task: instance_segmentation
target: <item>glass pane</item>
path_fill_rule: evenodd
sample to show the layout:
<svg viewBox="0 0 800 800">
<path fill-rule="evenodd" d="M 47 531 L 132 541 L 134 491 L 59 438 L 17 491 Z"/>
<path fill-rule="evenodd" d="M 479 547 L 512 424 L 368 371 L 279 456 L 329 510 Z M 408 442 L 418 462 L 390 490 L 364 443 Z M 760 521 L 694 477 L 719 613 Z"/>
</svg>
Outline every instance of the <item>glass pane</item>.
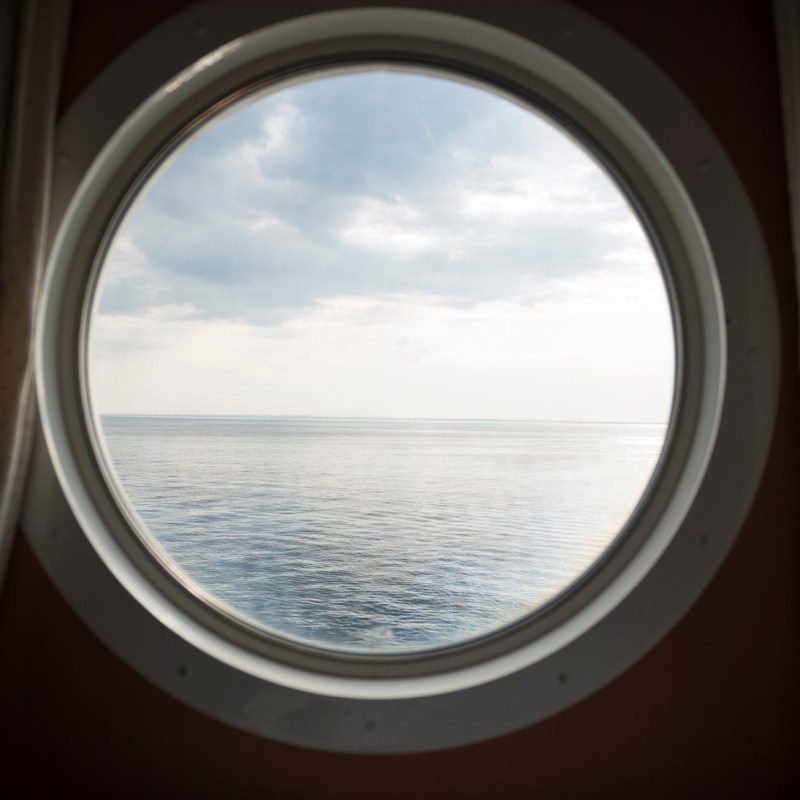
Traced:
<svg viewBox="0 0 800 800">
<path fill-rule="evenodd" d="M 101 270 L 89 329 L 89 398 L 104 457 L 143 539 L 171 563 L 180 579 L 247 621 L 281 637 L 351 653 L 396 653 L 446 647 L 492 633 L 532 613 L 568 589 L 612 545 L 637 505 L 662 452 L 674 391 L 674 338 L 668 296 L 649 240 L 620 189 L 589 153 L 540 112 L 448 74 L 376 67 L 357 71 L 316 74 L 240 101 L 187 138 L 148 178 L 115 232 Z"/>
</svg>

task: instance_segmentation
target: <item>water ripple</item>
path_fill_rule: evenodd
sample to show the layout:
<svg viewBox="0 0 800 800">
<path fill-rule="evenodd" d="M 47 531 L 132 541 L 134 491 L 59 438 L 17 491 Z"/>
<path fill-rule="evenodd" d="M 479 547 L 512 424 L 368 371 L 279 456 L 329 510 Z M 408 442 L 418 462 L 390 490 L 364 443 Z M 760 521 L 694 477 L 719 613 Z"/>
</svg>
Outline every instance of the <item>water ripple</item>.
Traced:
<svg viewBox="0 0 800 800">
<path fill-rule="evenodd" d="M 121 487 L 149 533 L 174 563 L 233 610 L 280 634 L 322 646 L 361 652 L 396 652 L 444 646 L 488 633 L 531 612 L 573 583 L 609 546 L 632 512 L 650 478 L 663 446 L 665 426 L 393 420 L 306 420 L 263 418 L 197 418 L 104 416 L 103 431 Z"/>
</svg>

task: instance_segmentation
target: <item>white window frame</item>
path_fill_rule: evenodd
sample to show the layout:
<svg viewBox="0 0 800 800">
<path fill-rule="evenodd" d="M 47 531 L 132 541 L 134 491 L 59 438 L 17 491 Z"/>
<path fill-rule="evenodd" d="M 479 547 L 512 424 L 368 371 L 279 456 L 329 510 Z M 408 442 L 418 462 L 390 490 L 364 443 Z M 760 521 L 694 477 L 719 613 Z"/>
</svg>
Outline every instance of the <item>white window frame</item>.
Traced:
<svg viewBox="0 0 800 800">
<path fill-rule="evenodd" d="M 735 171 L 704 121 L 662 72 L 637 50 L 595 20 L 559 1 L 535 3 L 524 36 L 472 19 L 413 9 L 349 9 L 274 23 L 267 4 L 241 1 L 196 6 L 147 34 L 103 72 L 65 115 L 59 127 L 49 268 L 37 338 L 37 382 L 42 425 L 35 452 L 22 526 L 48 572 L 80 616 L 116 653 L 158 685 L 197 708 L 238 727 L 303 746 L 354 752 L 399 752 L 428 750 L 475 741 L 519 728 L 567 707 L 617 676 L 664 636 L 702 591 L 726 554 L 739 530 L 760 478 L 771 436 L 777 393 L 779 353 L 776 307 L 765 246 L 751 206 Z M 677 401 L 663 465 L 619 547 L 553 611 L 498 637 L 424 656 L 372 659 L 340 657 L 259 637 L 206 608 L 174 582 L 132 532 L 96 460 L 85 416 L 84 387 L 86 317 L 93 276 L 117 207 L 170 137 L 238 90 L 271 75 L 354 59 L 400 58 L 449 66 L 534 98 L 591 143 L 641 212 L 665 270 L 676 318 Z"/>
</svg>

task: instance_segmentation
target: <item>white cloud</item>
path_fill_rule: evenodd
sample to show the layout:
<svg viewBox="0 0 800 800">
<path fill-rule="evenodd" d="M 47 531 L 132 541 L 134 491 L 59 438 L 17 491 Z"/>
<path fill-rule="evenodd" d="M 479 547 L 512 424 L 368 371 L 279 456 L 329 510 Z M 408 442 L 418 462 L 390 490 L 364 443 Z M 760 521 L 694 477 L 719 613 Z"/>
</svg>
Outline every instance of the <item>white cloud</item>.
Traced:
<svg viewBox="0 0 800 800">
<path fill-rule="evenodd" d="M 393 253 L 410 254 L 439 245 L 440 238 L 431 226 L 425 224 L 425 217 L 421 211 L 400 202 L 388 203 L 372 198 L 364 198 L 341 231 L 341 237 L 344 241 L 360 246 L 380 251 L 388 255 Z"/>
<path fill-rule="evenodd" d="M 664 421 L 670 409 L 672 348 L 664 304 L 633 302 L 652 281 L 647 274 L 622 276 L 601 272 L 563 288 L 552 299 L 533 308 L 508 301 L 487 302 L 460 311 L 429 297 L 331 298 L 273 330 L 224 321 L 98 318 L 93 335 L 106 345 L 96 350 L 92 368 L 93 391 L 101 410 L 120 412 L 290 414 L 361 416 L 419 416 Z M 120 351 L 112 344 L 117 339 L 140 341 L 146 346 Z M 157 353 L 149 345 L 160 342 Z"/>
<path fill-rule="evenodd" d="M 266 159 L 279 157 L 281 153 L 292 145 L 292 137 L 297 134 L 298 129 L 304 121 L 302 111 L 295 105 L 285 101 L 263 118 L 260 137 L 242 142 L 232 155 L 232 161 L 240 163 L 249 169 L 259 169 Z"/>
<path fill-rule="evenodd" d="M 117 236 L 103 273 L 101 310 L 92 326 L 90 369 L 95 406 L 108 412 L 468 417 L 664 421 L 670 408 L 674 363 L 671 321 L 662 281 L 647 239 L 621 192 L 587 154 L 550 124 L 510 103 L 467 86 L 396 73 L 382 76 L 344 76 L 279 92 L 226 117 L 176 155 L 134 207 Z"/>
</svg>

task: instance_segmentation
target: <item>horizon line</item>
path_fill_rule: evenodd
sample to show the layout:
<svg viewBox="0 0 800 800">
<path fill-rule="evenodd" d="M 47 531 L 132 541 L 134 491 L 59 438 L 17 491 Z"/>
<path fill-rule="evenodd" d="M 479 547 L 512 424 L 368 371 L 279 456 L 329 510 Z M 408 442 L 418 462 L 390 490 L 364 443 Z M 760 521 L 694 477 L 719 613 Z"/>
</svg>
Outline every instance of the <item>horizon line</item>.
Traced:
<svg viewBox="0 0 800 800">
<path fill-rule="evenodd" d="M 385 416 L 361 416 L 293 414 L 246 414 L 180 413 L 118 412 L 98 412 L 98 417 L 145 417 L 199 419 L 221 418 L 226 419 L 264 419 L 309 420 L 368 421 L 416 421 L 449 422 L 545 423 L 562 424 L 611 424 L 634 425 L 668 425 L 670 421 L 647 421 L 580 419 L 510 418 L 484 417 L 445 417 L 411 416 L 407 417 Z"/>
</svg>

